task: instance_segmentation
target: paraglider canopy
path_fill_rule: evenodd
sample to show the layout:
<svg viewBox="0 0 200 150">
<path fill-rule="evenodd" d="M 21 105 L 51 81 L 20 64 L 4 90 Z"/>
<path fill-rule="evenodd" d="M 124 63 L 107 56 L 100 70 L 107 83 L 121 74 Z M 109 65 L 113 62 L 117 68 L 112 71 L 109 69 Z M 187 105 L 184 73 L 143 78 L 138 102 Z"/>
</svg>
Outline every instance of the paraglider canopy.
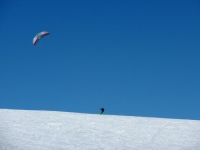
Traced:
<svg viewBox="0 0 200 150">
<path fill-rule="evenodd" d="M 46 31 L 43 31 L 39 33 L 33 38 L 33 44 L 36 45 L 39 40 L 45 36 L 50 34 L 50 33 Z"/>
</svg>

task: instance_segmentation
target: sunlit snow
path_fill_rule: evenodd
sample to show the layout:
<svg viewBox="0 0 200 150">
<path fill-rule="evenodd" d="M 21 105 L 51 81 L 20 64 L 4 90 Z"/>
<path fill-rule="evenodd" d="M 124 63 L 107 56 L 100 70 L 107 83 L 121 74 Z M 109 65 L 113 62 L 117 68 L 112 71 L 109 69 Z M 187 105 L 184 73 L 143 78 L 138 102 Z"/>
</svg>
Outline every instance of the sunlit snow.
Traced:
<svg viewBox="0 0 200 150">
<path fill-rule="evenodd" d="M 152 118 L 143 117 L 123 116 L 107 115 L 75 113 L 50 111 L 38 111 L 18 110 L 0 109 L 0 150 L 200 150 L 200 121 L 194 120 L 184 120 L 172 119 Z"/>
</svg>

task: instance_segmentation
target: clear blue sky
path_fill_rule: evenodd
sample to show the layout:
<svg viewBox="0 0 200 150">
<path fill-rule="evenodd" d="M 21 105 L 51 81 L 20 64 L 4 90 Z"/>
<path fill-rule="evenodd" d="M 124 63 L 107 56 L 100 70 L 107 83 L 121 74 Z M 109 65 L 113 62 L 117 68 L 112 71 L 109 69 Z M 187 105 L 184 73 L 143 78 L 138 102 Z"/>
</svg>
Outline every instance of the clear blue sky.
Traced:
<svg viewBox="0 0 200 150">
<path fill-rule="evenodd" d="M 48 0 L 23 0 L 19 1 L 9 0 L 4 0 L 0 5 L 0 108 L 19 109 L 50 110 L 74 112 L 89 113 L 99 113 L 99 107 L 104 107 L 107 114 L 170 118 L 191 119 L 200 119 L 200 2 L 196 0 L 191 1 L 187 0 L 156 0 L 152 1 L 146 0 Z M 37 46 L 32 45 L 32 40 L 35 35 L 42 31 L 47 31 L 51 33 L 38 42 Z"/>
</svg>

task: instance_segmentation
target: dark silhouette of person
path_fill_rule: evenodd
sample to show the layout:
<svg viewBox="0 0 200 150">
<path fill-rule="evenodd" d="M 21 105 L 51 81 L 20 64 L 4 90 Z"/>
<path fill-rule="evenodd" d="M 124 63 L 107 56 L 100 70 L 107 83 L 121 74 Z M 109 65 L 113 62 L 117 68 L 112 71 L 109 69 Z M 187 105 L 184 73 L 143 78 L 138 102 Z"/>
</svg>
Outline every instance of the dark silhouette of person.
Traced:
<svg viewBox="0 0 200 150">
<path fill-rule="evenodd" d="M 100 113 L 101 116 L 104 112 L 104 108 L 100 108 L 101 112 Z"/>
</svg>

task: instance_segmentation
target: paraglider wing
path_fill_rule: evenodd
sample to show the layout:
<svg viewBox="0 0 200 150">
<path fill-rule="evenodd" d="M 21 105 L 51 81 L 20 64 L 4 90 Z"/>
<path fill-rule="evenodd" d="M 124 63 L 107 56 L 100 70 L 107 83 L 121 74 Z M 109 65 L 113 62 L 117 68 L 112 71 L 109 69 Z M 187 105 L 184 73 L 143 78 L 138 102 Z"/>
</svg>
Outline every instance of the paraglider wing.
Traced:
<svg viewBox="0 0 200 150">
<path fill-rule="evenodd" d="M 45 36 L 51 34 L 49 32 L 43 31 L 39 33 L 33 38 L 33 44 L 36 45 L 39 40 Z"/>
</svg>

